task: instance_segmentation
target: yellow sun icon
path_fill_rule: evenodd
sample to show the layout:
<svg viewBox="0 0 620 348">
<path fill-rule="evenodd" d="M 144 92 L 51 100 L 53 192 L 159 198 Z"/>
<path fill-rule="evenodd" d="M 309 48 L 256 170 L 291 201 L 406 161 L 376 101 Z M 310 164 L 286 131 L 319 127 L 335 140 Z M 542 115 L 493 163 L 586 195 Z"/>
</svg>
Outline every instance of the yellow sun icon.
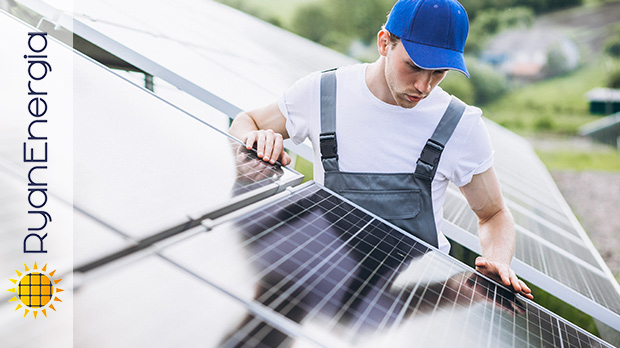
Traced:
<svg viewBox="0 0 620 348">
<path fill-rule="evenodd" d="M 25 306 L 24 318 L 32 310 L 35 320 L 39 310 L 47 317 L 47 308 L 55 310 L 52 301 L 63 302 L 55 295 L 64 290 L 56 286 L 62 279 L 53 280 L 53 276 L 56 270 L 47 273 L 47 264 L 39 271 L 36 262 L 35 262 L 32 270 L 24 263 L 25 270 L 23 273 L 15 270 L 19 279 L 8 279 L 18 287 L 6 290 L 18 294 L 8 301 L 11 302 L 16 301 L 20 302 L 15 310 L 16 311 Z"/>
</svg>

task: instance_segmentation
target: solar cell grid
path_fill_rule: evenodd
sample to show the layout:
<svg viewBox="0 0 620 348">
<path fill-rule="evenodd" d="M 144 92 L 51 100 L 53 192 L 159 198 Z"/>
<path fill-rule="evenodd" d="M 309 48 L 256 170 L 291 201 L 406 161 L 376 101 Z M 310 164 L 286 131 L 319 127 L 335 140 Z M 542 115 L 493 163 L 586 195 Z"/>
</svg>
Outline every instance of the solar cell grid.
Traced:
<svg viewBox="0 0 620 348">
<path fill-rule="evenodd" d="M 323 328 L 345 330 L 348 338 L 352 339 L 363 330 L 377 331 L 387 327 L 395 328 L 392 322 L 400 323 L 422 314 L 421 308 L 431 307 L 433 314 L 441 312 L 440 303 L 448 302 L 453 309 L 462 307 L 457 300 L 453 302 L 443 296 L 454 290 L 444 283 L 438 288 L 416 282 L 418 292 L 401 288 L 396 296 L 390 292 L 392 282 L 399 280 L 398 273 L 404 269 L 410 269 L 415 262 L 408 260 L 418 254 L 435 255 L 422 247 L 423 251 L 418 250 L 410 240 L 397 233 L 386 232 L 378 220 L 355 214 L 354 209 L 334 203 L 329 196 L 315 204 L 320 207 L 331 207 L 326 211 L 303 208 L 311 219 L 298 230 L 306 232 L 290 236 L 280 236 L 277 228 L 269 232 L 264 238 L 268 240 L 273 236 L 279 236 L 286 240 L 281 244 L 262 244 L 262 254 L 255 256 L 255 266 L 263 265 L 262 274 L 255 276 L 254 280 L 260 282 L 286 275 L 280 288 L 275 287 L 271 295 L 261 298 L 269 303 L 279 314 L 281 305 L 286 304 L 283 310 L 293 311 L 299 308 L 309 312 L 303 316 L 306 321 L 325 316 L 325 312 L 334 314 Z M 526 195 L 532 197 L 539 195 L 546 205 L 553 206 L 553 193 L 532 182 L 538 180 L 539 168 L 534 168 L 514 179 L 521 180 L 517 186 L 530 183 L 532 188 Z M 260 170 L 250 171 L 246 174 L 259 179 L 231 189 L 233 196 L 253 191 L 262 185 L 256 183 L 271 177 Z M 465 308 L 468 317 L 480 317 L 493 323 L 504 323 L 504 318 L 493 309 L 481 311 L 481 316 L 473 313 L 474 302 Z M 552 335 L 542 334 L 550 330 L 542 330 L 532 341 L 542 338 L 541 342 L 557 342 L 553 324 L 540 326 L 551 329 Z M 585 291 L 595 298 L 613 297 L 613 291 L 589 288 L 587 282 Z M 490 347 L 496 336 L 480 333 L 476 342 Z M 313 296 L 322 298 L 318 305 L 309 307 L 305 301 Z M 440 257 L 431 256 L 435 271 L 444 260 Z M 300 278 L 290 277 L 291 273 L 282 272 L 281 267 L 290 267 Z M 448 263 L 446 269 L 456 273 L 465 271 Z M 263 339 L 259 334 L 252 334 L 250 339 L 257 344 Z M 497 299 L 498 294 L 487 289 L 484 296 Z M 575 282 L 581 280 L 572 273 L 566 280 Z M 296 289 L 302 288 L 299 284 L 311 284 L 298 295 Z M 459 282 L 456 293 L 460 294 L 466 283 Z M 415 302 L 416 306 L 409 312 L 407 305 Z M 266 263 L 262 258 L 273 259 L 276 263 Z M 322 289 L 321 284 L 332 287 L 330 291 Z M 515 162 L 523 163 L 526 157 L 519 157 Z M 505 171 L 515 171 L 510 166 L 506 165 Z M 428 296 L 441 299 L 436 301 L 429 300 Z M 241 249 L 252 249 L 252 243 Z M 255 241 L 259 247 L 263 237 Z M 579 273 L 581 278 L 592 275 Z M 287 212 L 299 218 L 293 210 Z M 503 325 L 499 325 L 498 330 L 504 332 Z M 377 234 L 383 234 L 385 238 L 377 238 Z M 327 274 L 317 278 L 314 274 Z M 504 302 L 503 297 L 499 295 L 500 303 Z M 331 251 L 327 255 L 323 254 L 325 250 Z M 429 273 L 424 275 L 435 275 L 434 271 Z M 538 231 L 535 227 L 529 226 L 530 229 Z M 547 231 L 540 229 L 540 235 Z M 354 230 L 364 231 L 353 234 Z M 324 258 L 319 261 L 317 254 Z M 501 168 L 505 165 L 501 163 L 497 166 Z M 342 278 L 335 278 L 340 273 Z"/>
<path fill-rule="evenodd" d="M 527 239 L 535 239 L 531 242 L 542 243 L 548 246 L 554 246 L 557 251 L 564 254 L 576 256 L 578 261 L 585 261 L 600 270 L 600 265 L 590 249 L 586 246 L 580 238 L 570 233 L 548 220 L 541 217 L 542 214 L 535 211 L 529 211 L 522 207 L 511 202 L 506 205 L 510 208 L 515 221 L 517 232 L 525 234 L 522 238 Z M 462 195 L 454 190 L 450 190 L 447 196 L 444 208 L 444 217 L 448 220 L 458 225 L 470 233 L 477 234 L 477 218 Z M 528 259 L 521 258 L 517 253 L 517 258 L 527 261 Z"/>
<path fill-rule="evenodd" d="M 515 259 L 539 271 L 560 283 L 545 290 L 561 298 L 566 293 L 557 286 L 573 290 L 589 299 L 580 298 L 579 302 L 566 301 L 595 317 L 604 318 L 607 324 L 618 327 L 618 321 L 620 317 L 620 294 L 601 263 L 589 241 L 585 241 L 581 238 L 586 238 L 573 227 L 567 230 L 543 217 L 542 211 L 530 210 L 508 200 L 507 205 L 510 209 L 515 220 L 516 236 Z M 447 221 L 457 226 L 458 230 L 444 229 L 444 233 L 475 251 L 479 249 L 479 242 L 463 237 L 463 232 L 477 237 L 477 219 L 462 195 L 451 187 L 448 191 L 444 208 L 444 216 Z M 519 275 L 536 283 L 538 275 L 525 270 Z M 602 315 L 601 309 L 615 312 Z"/>
<path fill-rule="evenodd" d="M 551 207 L 542 204 L 516 190 L 507 184 L 502 187 L 503 196 L 511 206 L 519 206 L 530 212 L 530 214 L 539 216 L 546 220 L 548 220 L 570 234 L 578 236 L 578 233 L 576 232 L 572 223 L 565 214 L 560 211 L 557 206 Z"/>
<path fill-rule="evenodd" d="M 527 179 L 520 175 L 519 171 L 513 167 L 505 167 L 500 163 L 495 162 L 494 167 L 501 182 L 502 186 L 508 186 L 513 190 L 517 190 L 522 194 L 534 200 L 548 209 L 559 210 L 558 202 L 553 191 L 550 191 L 548 187 L 545 186 L 550 183 L 545 183 L 535 179 Z M 496 158 L 501 155 L 496 154 Z M 560 213 L 566 213 L 560 210 Z M 505 156 L 509 156 L 509 154 L 505 154 Z"/>
<path fill-rule="evenodd" d="M 338 336 L 335 341 L 356 347 L 390 343 L 396 347 L 412 341 L 438 341 L 447 344 L 467 343 L 476 346 L 497 347 L 506 346 L 529 347 L 559 346 L 562 338 L 558 318 L 473 273 L 465 266 L 428 247 L 315 184 L 310 184 L 272 203 L 232 220 L 217 222 L 210 230 L 164 248 L 161 254 L 181 267 L 247 301 L 253 301 L 299 324 L 305 332 L 317 332 L 326 337 Z M 452 330 L 457 333 L 452 338 L 439 333 Z M 585 346 L 606 346 L 602 342 L 594 341 Z M 219 274 L 210 269 L 209 264 L 221 268 Z M 225 238 L 231 240 L 224 249 L 221 243 Z M 562 339 L 563 346 L 572 346 Z"/>
</svg>

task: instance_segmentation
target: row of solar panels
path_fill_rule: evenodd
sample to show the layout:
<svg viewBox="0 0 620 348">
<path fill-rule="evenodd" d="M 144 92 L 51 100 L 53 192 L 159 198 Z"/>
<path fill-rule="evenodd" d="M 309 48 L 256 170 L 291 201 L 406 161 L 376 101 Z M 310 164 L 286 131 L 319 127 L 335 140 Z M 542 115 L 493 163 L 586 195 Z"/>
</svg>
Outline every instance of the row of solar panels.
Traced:
<svg viewBox="0 0 620 348">
<path fill-rule="evenodd" d="M 269 166 L 242 149 L 233 139 L 81 55 L 75 53 L 74 116 L 75 208 L 74 345 L 93 347 L 126 346 L 174 346 L 271 347 L 302 346 L 313 347 L 404 346 L 412 343 L 442 345 L 542 347 L 546 346 L 609 347 L 605 343 L 547 311 L 474 274 L 470 268 L 416 240 L 316 184 L 297 185 L 301 176 L 287 169 Z M 7 154 L 3 159 L 2 185 L 20 199 L 23 182 L 15 174 L 23 164 Z M 16 333 L 28 323 L 12 324 L 9 344 L 16 346 L 32 344 L 33 339 Z M 13 32 L 20 31 L 19 24 L 3 16 L 3 27 Z M 16 263 L 21 253 L 9 251 L 15 258 L 7 260 Z M 115 102 L 109 103 L 111 92 Z"/>
<path fill-rule="evenodd" d="M 236 107 L 246 109 L 269 103 L 298 78 L 310 72 L 337 65 L 348 64 L 352 60 L 214 2 L 206 1 L 188 1 L 173 5 L 141 1 L 121 2 L 111 1 L 76 2 L 74 16 L 74 31 L 153 75 L 158 76 L 198 97 L 193 88 L 185 88 L 190 82 L 204 93 L 211 93 Z M 495 141 L 497 169 L 506 196 L 518 226 L 517 268 L 522 276 L 620 331 L 620 288 L 568 208 L 548 174 L 529 145 L 525 141 L 501 128 L 490 124 L 490 132 Z M 449 230 L 450 237 L 479 252 L 479 243 L 469 236 L 477 231 L 475 221 L 460 194 L 452 194 L 448 203 L 458 205 L 458 209 L 446 210 L 447 218 L 460 228 Z M 42 2 L 35 0 L 23 0 L 27 5 L 43 10 Z M 297 148 L 298 153 L 311 159 L 308 148 Z M 462 212 L 464 221 L 449 218 Z M 229 112 L 229 107 L 218 107 L 222 112 Z M 219 103 L 210 102 L 216 109 Z"/>
<path fill-rule="evenodd" d="M 271 168 L 253 160 L 250 155 L 240 150 L 230 138 L 184 113 L 175 107 L 132 86 L 100 67 L 92 68 L 93 63 L 81 58 L 76 60 L 76 70 L 82 78 L 76 79 L 76 120 L 75 127 L 76 155 L 76 182 L 75 207 L 79 210 L 76 214 L 80 216 L 84 215 L 90 231 L 98 231 L 99 238 L 89 234 L 88 240 L 80 239 L 81 225 L 76 223 L 76 243 L 83 243 L 86 249 L 96 237 L 104 245 L 109 245 L 110 249 L 96 248 L 99 254 L 87 253 L 76 255 L 76 266 L 91 279 L 100 277 L 92 275 L 108 268 L 116 269 L 135 259 L 142 259 L 142 255 L 155 256 L 155 263 L 161 263 L 160 258 L 193 276 L 198 276 L 192 268 L 180 264 L 179 261 L 158 253 L 153 254 L 152 245 L 172 243 L 171 236 L 183 230 L 193 228 L 197 230 L 183 234 L 202 234 L 203 228 L 195 227 L 202 218 L 210 216 L 214 218 L 237 208 L 243 204 L 259 200 L 289 185 L 295 185 L 300 179 L 298 175 L 287 170 Z M 249 289 L 245 297 L 232 291 L 238 287 L 225 285 L 230 275 L 237 269 L 248 271 L 253 266 L 225 262 L 226 258 L 221 258 L 221 261 L 205 262 L 198 258 L 190 259 L 189 263 L 195 262 L 197 266 L 221 265 L 211 276 L 197 277 L 200 281 L 215 287 L 231 298 L 237 301 L 237 305 L 231 305 L 258 317 L 247 321 L 248 326 L 240 326 L 239 332 L 247 332 L 246 336 L 231 339 L 229 346 L 255 339 L 262 343 L 261 334 L 271 337 L 271 325 L 280 333 L 280 337 L 295 337 L 315 344 L 331 346 L 338 341 L 335 337 L 333 342 L 313 342 L 312 330 L 326 331 L 320 328 L 324 320 L 305 319 L 303 328 L 290 321 L 292 315 L 280 311 L 277 306 L 273 308 L 248 294 L 252 292 L 253 286 L 244 286 Z M 506 334 L 512 341 L 524 340 L 533 346 L 550 345 L 554 338 L 540 332 L 555 332 L 555 328 L 571 327 L 559 319 L 546 319 L 546 323 L 557 323 L 537 332 L 531 334 L 531 323 L 524 324 L 526 335 L 513 329 L 512 334 Z M 511 185 L 516 197 L 533 204 L 546 214 L 549 206 L 554 209 L 553 216 L 560 222 L 567 212 L 557 209 L 553 202 L 539 202 L 544 196 L 539 191 L 529 195 L 523 193 L 517 180 Z M 295 284 L 304 284 L 305 279 L 292 277 L 279 287 L 273 286 L 263 277 L 265 272 L 281 272 L 282 268 L 268 271 L 259 270 L 251 284 L 267 281 L 265 288 L 272 288 L 276 293 L 283 289 L 276 297 L 288 302 L 289 295 L 297 295 L 294 290 L 289 291 L 288 282 Z M 356 320 L 352 328 L 338 320 L 329 326 L 331 332 L 342 330 L 349 332 L 348 337 L 357 337 L 356 331 L 363 327 L 374 327 L 365 320 Z M 467 221 L 465 208 L 461 210 L 446 206 L 447 215 L 455 211 L 456 216 L 463 216 L 462 220 L 447 216 L 447 218 L 468 231 L 475 231 Z M 474 339 L 468 334 L 462 334 L 477 343 L 509 342 L 504 336 L 486 335 L 488 330 L 483 332 L 477 331 L 478 337 Z M 369 313 L 374 311 L 374 306 L 385 300 L 387 288 L 392 289 L 394 275 L 390 275 L 383 283 L 383 291 L 379 291 L 380 296 L 370 297 L 375 303 L 367 306 Z M 457 315 L 472 315 L 472 308 L 479 308 L 478 305 L 455 311 L 457 300 L 450 315 L 460 319 L 455 321 L 454 330 L 461 330 L 463 318 Z M 559 227 L 554 223 L 549 223 L 546 217 L 535 215 L 534 220 L 549 228 L 554 232 L 563 236 L 562 228 L 571 227 L 571 221 Z M 308 269 L 299 266 L 300 261 L 295 261 L 297 257 L 294 252 L 280 262 L 286 270 L 291 262 L 298 267 L 298 273 L 302 274 Z M 463 266 L 450 260 L 451 275 L 443 274 L 444 285 L 454 275 L 467 271 Z M 87 122 L 80 122 L 79 118 L 90 112 L 79 110 L 81 100 L 88 101 L 88 110 L 101 110 L 101 115 L 90 114 Z M 520 240 L 531 241 L 532 227 L 520 222 L 518 218 L 519 225 L 527 225 L 520 232 Z M 595 253 L 590 259 L 590 267 L 585 270 L 600 269 L 606 274 L 604 265 L 597 265 L 600 259 Z M 355 256 L 358 241 L 354 238 L 343 242 L 341 249 L 350 248 Z M 548 254 L 530 252 L 530 254 L 546 257 L 541 272 L 549 270 L 553 265 Z M 326 258 L 326 265 L 338 269 L 347 256 L 335 259 Z M 445 312 L 440 304 L 441 300 L 431 302 L 433 310 L 431 317 L 437 318 L 434 313 Z M 296 241 L 294 250 L 304 250 L 303 246 L 313 245 L 314 241 L 306 241 L 302 239 Z M 221 251 L 243 249 L 246 247 L 232 246 L 227 249 L 214 242 L 206 243 Z M 389 316 L 381 318 L 382 328 L 390 327 L 392 332 L 400 325 L 392 326 Z M 399 335 L 386 336 L 383 331 L 375 328 L 372 335 L 385 339 Z M 323 306 L 319 306 L 310 317 L 304 314 L 304 318 L 320 318 Z M 110 105 L 108 97 L 96 99 L 92 96 L 108 96 L 114 90 L 115 105 Z M 292 297 L 291 301 L 302 303 L 291 307 L 309 307 L 302 298 Z M 460 208 L 463 202 L 455 194 L 449 202 Z M 534 240 L 545 246 L 552 243 L 545 243 L 546 233 L 542 233 Z M 541 311 L 525 300 L 526 307 L 531 308 L 525 312 L 529 317 L 533 311 Z M 212 3 L 210 10 L 217 9 L 239 15 L 233 11 Z M 492 305 L 490 311 L 483 314 L 499 320 L 502 315 L 496 315 Z M 121 192 L 125 194 L 127 204 L 122 204 L 115 198 Z M 409 304 L 414 303 L 422 307 L 423 301 L 415 302 L 416 297 L 408 294 Z M 518 252 L 519 259 L 529 266 L 527 254 Z M 335 227 L 326 224 L 323 231 L 337 241 L 329 231 Z M 376 266 L 370 274 L 382 273 L 385 266 Z M 276 248 L 273 255 L 267 258 L 282 257 L 281 251 Z M 359 298 L 367 298 L 354 293 L 349 299 L 354 302 Z M 128 289 L 144 289 L 145 284 L 139 283 Z M 380 275 L 367 277 L 369 283 L 373 283 L 372 279 L 384 279 Z M 499 327 L 494 324 L 490 326 L 504 333 L 501 329 L 503 321 L 498 321 Z M 430 254 L 425 247 L 419 246 L 422 250 L 414 254 Z M 217 111 L 211 110 L 208 117 L 219 118 Z M 492 285 L 486 284 L 487 293 L 492 287 L 494 295 L 498 290 Z M 454 232 L 453 238 L 457 240 L 466 234 Z M 332 278 L 331 273 L 318 272 L 328 280 Z M 424 311 L 413 311 L 413 317 L 419 318 Z M 179 321 L 163 320 L 162 325 L 170 325 Z M 81 308 L 79 292 L 76 298 L 76 308 Z M 531 216 L 529 208 L 522 208 L 526 217 Z M 570 282 L 562 283 L 558 282 L 560 287 L 573 286 Z M 405 310 L 398 315 L 410 317 L 411 313 Z M 411 270 L 411 261 L 400 262 Z M 443 267 L 433 260 L 432 269 Z M 152 294 L 141 300 L 153 302 Z M 576 238 L 583 238 L 582 231 L 577 230 Z M 105 342 L 106 331 L 102 330 L 99 335 L 104 335 L 101 342 Z M 120 157 L 124 149 L 132 149 L 131 153 L 127 153 Z M 559 330 L 558 335 L 562 340 L 565 331 Z M 160 34 L 153 37 L 170 37 L 170 34 Z M 538 183 L 540 179 L 535 174 L 532 182 Z M 371 285 L 366 292 L 377 292 Z M 227 277 L 218 278 L 217 273 L 224 273 Z M 500 166 L 500 150 L 498 149 L 498 169 Z M 215 163 L 225 165 L 225 168 L 213 166 Z M 351 306 L 344 306 L 344 311 L 348 313 Z M 460 286 L 456 292 L 464 291 L 464 287 Z M 521 327 L 513 321 L 511 327 Z M 416 280 L 412 284 L 421 284 L 425 283 Z M 579 334 L 571 335 L 565 337 L 580 337 Z M 613 292 L 608 292 L 609 298 L 613 298 Z M 424 336 L 421 340 L 430 339 L 431 336 Z M 307 47 L 304 52 L 314 52 Z M 516 198 L 508 204 L 519 202 Z M 265 27 L 272 32 L 276 28 Z M 522 205 L 515 203 L 516 210 Z M 141 299 L 140 292 L 134 295 Z M 310 272 L 309 278 L 316 277 Z M 492 129 L 492 134 L 500 132 Z M 359 267 L 365 268 L 363 261 Z M 417 244 L 412 241 L 404 244 Z M 302 257 L 303 261 L 313 262 Z M 463 281 L 457 284 L 470 284 Z M 427 287 L 422 285 L 423 293 Z M 356 245 L 349 246 L 354 240 Z M 131 32 L 137 29 L 125 29 Z M 130 271 L 126 277 L 132 277 Z M 611 284 L 608 278 L 603 280 Z M 339 288 L 334 286 L 336 294 Z M 506 175 L 511 175 L 509 168 Z M 539 184 L 544 188 L 549 185 Z M 215 334 L 210 339 L 217 339 Z M 592 283 L 591 287 L 600 285 Z M 525 176 L 520 174 L 519 180 Z M 255 180 L 260 176 L 263 180 Z M 229 265 L 233 268 L 229 269 L 225 265 Z M 96 298 L 86 296 L 85 299 Z M 399 301 L 391 301 L 396 305 Z M 100 19 L 96 22 L 106 22 Z M 313 188 L 322 192 L 325 190 Z M 99 226 L 93 229 L 91 225 Z M 239 322 L 246 323 L 245 319 Z M 233 69 L 228 67 L 223 70 Z M 119 142 L 119 137 L 124 140 Z M 352 343 L 345 340 L 346 344 Z"/>
</svg>

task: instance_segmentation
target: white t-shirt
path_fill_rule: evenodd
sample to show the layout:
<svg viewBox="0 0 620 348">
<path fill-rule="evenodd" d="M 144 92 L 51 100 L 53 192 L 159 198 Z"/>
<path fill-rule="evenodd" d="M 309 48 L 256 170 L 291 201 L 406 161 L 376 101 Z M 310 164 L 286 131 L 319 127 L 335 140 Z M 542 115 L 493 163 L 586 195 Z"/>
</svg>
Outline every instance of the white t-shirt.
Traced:
<svg viewBox="0 0 620 348">
<path fill-rule="evenodd" d="M 413 173 L 422 149 L 432 134 L 448 106 L 452 97 L 438 86 L 426 98 L 410 109 L 385 103 L 372 94 L 365 81 L 365 75 L 368 64 L 358 64 L 337 69 L 337 104 L 336 129 L 340 171 L 351 172 Z M 482 173 L 490 168 L 493 162 L 493 152 L 488 133 L 481 116 L 481 110 L 475 107 L 468 106 L 443 152 L 432 186 L 434 216 L 438 233 L 439 249 L 445 252 L 449 251 L 449 244 L 441 230 L 446 189 L 450 180 L 460 187 L 469 183 L 473 175 Z M 281 111 L 287 119 L 286 126 L 289 136 L 297 145 L 309 137 L 314 148 L 314 180 L 323 184 L 324 172 L 320 157 L 319 135 L 320 131 L 320 72 L 315 72 L 299 80 L 285 92 L 278 102 Z"/>
</svg>

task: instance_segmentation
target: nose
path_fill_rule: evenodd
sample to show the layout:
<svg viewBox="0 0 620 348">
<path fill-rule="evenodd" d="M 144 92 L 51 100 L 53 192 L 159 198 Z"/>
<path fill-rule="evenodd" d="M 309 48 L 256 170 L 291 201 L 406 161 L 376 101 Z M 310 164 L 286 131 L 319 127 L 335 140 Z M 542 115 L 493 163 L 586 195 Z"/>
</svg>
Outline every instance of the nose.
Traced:
<svg viewBox="0 0 620 348">
<path fill-rule="evenodd" d="M 418 75 L 414 84 L 414 87 L 421 93 L 426 94 L 430 92 L 431 88 L 431 84 L 433 75 L 432 76 L 433 71 L 431 70 L 422 70 L 416 75 Z"/>
</svg>

